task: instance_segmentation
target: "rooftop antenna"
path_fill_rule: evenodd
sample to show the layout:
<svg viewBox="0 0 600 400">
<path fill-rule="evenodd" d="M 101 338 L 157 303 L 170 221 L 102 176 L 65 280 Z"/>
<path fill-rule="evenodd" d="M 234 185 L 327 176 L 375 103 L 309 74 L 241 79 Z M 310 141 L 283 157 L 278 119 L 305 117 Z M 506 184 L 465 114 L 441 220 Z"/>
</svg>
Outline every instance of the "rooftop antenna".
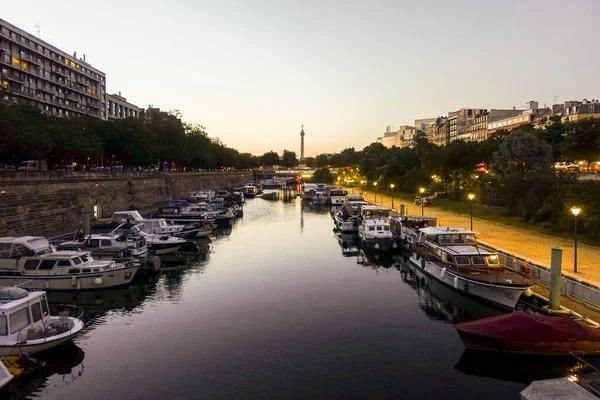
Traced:
<svg viewBox="0 0 600 400">
<path fill-rule="evenodd" d="M 553 96 L 553 99 L 554 103 L 552 104 L 559 104 L 557 103 L 558 101 L 558 96 L 554 95 L 556 96 Z"/>
<path fill-rule="evenodd" d="M 38 38 L 42 37 L 40 35 L 40 33 L 41 27 L 39 22 L 39 20 L 35 26 Z"/>
</svg>

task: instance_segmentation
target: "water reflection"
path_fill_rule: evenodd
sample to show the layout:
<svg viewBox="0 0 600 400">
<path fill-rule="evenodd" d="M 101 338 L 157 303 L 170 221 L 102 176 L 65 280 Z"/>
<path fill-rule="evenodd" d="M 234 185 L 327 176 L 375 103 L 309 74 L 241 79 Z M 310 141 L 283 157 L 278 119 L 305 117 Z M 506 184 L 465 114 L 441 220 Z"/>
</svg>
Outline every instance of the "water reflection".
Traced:
<svg viewBox="0 0 600 400">
<path fill-rule="evenodd" d="M 15 399 L 23 398 L 33 392 L 38 392 L 43 395 L 48 390 L 71 385 L 76 380 L 82 376 L 84 372 L 84 365 L 83 361 L 85 357 L 84 351 L 73 342 L 68 342 L 56 348 L 36 355 L 34 359 L 24 362 L 27 367 L 25 372 L 20 377 L 16 378 L 6 387 L 0 393 L 1 398 Z"/>
</svg>

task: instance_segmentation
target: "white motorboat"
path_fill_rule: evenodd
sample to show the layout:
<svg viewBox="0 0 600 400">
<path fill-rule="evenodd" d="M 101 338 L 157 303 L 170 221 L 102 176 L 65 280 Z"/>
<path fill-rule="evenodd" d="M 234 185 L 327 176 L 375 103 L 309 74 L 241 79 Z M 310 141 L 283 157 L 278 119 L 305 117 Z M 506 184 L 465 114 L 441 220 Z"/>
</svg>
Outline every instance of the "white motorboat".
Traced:
<svg viewBox="0 0 600 400">
<path fill-rule="evenodd" d="M 338 212 L 335 213 L 334 218 L 336 227 L 340 232 L 347 233 L 354 233 L 358 232 L 358 226 L 360 222 L 360 214 L 362 206 L 368 206 L 369 203 L 362 201 L 347 201 Z"/>
<path fill-rule="evenodd" d="M 534 282 L 532 276 L 513 270 L 501 264 L 498 254 L 478 247 L 475 232 L 460 228 L 450 227 L 428 227 L 418 230 L 418 240 L 414 245 L 410 257 L 410 263 L 428 276 L 437 280 L 456 291 L 502 307 L 513 309 L 522 294 L 529 295 Z"/>
<path fill-rule="evenodd" d="M 318 186 L 316 183 L 313 183 L 308 182 L 301 184 L 301 186 L 300 195 L 302 199 L 306 199 L 308 200 L 312 199 Z"/>
<path fill-rule="evenodd" d="M 210 202 L 215 196 L 215 191 L 211 190 L 197 190 L 199 191 L 195 191 L 191 192 L 190 197 L 190 202 L 195 203 L 210 203 Z"/>
<path fill-rule="evenodd" d="M 130 284 L 141 263 L 137 262 L 116 263 L 111 260 L 95 260 L 89 251 L 58 251 L 43 237 L 24 236 L 26 237 L 0 237 L 0 286 L 15 286 L 20 285 L 28 289 L 45 290 L 79 290 L 104 289 Z"/>
<path fill-rule="evenodd" d="M 187 240 L 174 236 L 168 235 L 152 234 L 148 234 L 142 231 L 141 233 L 145 238 L 152 252 L 157 255 L 162 255 L 174 253 L 176 252 L 187 243 Z"/>
<path fill-rule="evenodd" d="M 393 233 L 391 230 L 389 220 L 389 210 L 380 206 L 370 205 L 361 207 L 361 221 L 358 227 L 358 234 L 362 245 L 367 248 L 382 251 L 390 251 L 398 247 Z"/>
<path fill-rule="evenodd" d="M 199 228 L 195 225 L 170 224 L 163 218 L 145 218 L 136 210 L 130 210 L 128 211 L 120 211 L 114 212 L 111 218 L 111 222 L 115 224 L 131 223 L 132 224 L 143 224 L 143 231 L 148 234 L 171 235 L 187 238 L 194 238 L 198 233 Z"/>
<path fill-rule="evenodd" d="M 125 250 L 133 257 L 139 258 L 145 256 L 149 250 L 145 238 L 128 230 L 123 229 L 124 225 L 120 225 L 119 227 L 107 234 L 98 234 L 92 233 L 79 240 L 74 240 L 61 242 L 57 247 L 60 250 L 76 250 L 80 249 L 89 250 L 93 252 L 121 252 Z"/>
<path fill-rule="evenodd" d="M 364 198 L 362 194 L 347 194 L 345 199 L 344 202 L 353 202 L 364 201 Z"/>
<path fill-rule="evenodd" d="M 418 240 L 418 234 L 421 229 L 428 227 L 435 227 L 437 224 L 437 218 L 432 216 L 412 215 L 405 215 L 403 216 L 390 218 L 390 222 L 391 228 L 395 235 L 396 236 L 399 247 L 407 251 L 410 251 L 412 247 Z"/>
<path fill-rule="evenodd" d="M 258 193 L 258 189 L 256 186 L 252 185 L 246 185 L 242 187 L 242 192 L 245 198 L 251 198 L 255 197 Z"/>
<path fill-rule="evenodd" d="M 329 199 L 326 191 L 324 190 L 316 190 L 314 193 L 312 200 L 314 205 L 324 205 L 328 203 Z"/>
<path fill-rule="evenodd" d="M 72 339 L 83 329 L 84 325 L 80 318 L 69 317 L 66 311 L 59 316 L 51 316 L 49 310 L 45 292 L 41 291 L 30 292 L 18 287 L 0 287 L 0 356 L 17 355 L 21 353 L 33 354 L 48 350 Z"/>
<path fill-rule="evenodd" d="M 188 215 L 200 215 L 204 216 L 206 222 L 202 223 L 202 228 L 208 229 L 207 224 L 211 224 L 213 222 L 220 226 L 227 226 L 231 225 L 235 217 L 235 213 L 233 207 L 224 207 L 220 208 L 213 204 L 202 204 L 194 204 L 184 208 L 182 208 L 182 212 Z"/>
<path fill-rule="evenodd" d="M 344 189 L 332 189 L 329 193 L 330 204 L 333 206 L 339 206 L 343 205 L 346 199 L 347 194 L 348 196 L 348 191 Z"/>
</svg>

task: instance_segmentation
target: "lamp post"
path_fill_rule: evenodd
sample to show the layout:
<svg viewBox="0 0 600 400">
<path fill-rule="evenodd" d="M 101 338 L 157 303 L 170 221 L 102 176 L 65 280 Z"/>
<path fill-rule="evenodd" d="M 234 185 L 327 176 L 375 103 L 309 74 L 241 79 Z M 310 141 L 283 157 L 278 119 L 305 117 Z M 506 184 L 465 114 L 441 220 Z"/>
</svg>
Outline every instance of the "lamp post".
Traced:
<svg viewBox="0 0 600 400">
<path fill-rule="evenodd" d="M 377 192 L 377 182 L 374 182 L 373 184 L 375 188 L 375 199 L 374 201 L 376 205 L 377 202 L 376 198 Z"/>
<path fill-rule="evenodd" d="M 423 195 L 425 191 L 425 188 L 421 188 L 419 189 L 420 193 L 420 200 L 422 208 L 422 217 L 424 214 L 424 208 Z"/>
<path fill-rule="evenodd" d="M 571 211 L 575 218 L 575 227 L 574 246 L 574 273 L 577 273 L 577 218 L 581 210 L 579 207 L 573 207 L 572 206 Z"/>
<path fill-rule="evenodd" d="M 391 207 L 393 211 L 394 208 L 394 202 L 393 191 L 395 184 L 391 183 L 393 184 L 390 184 L 390 185 L 392 192 L 392 202 Z"/>
<path fill-rule="evenodd" d="M 475 194 L 471 193 L 467 195 L 470 201 L 470 229 L 472 232 L 473 228 L 473 213 L 472 215 L 473 207 L 473 201 L 475 197 Z"/>
</svg>

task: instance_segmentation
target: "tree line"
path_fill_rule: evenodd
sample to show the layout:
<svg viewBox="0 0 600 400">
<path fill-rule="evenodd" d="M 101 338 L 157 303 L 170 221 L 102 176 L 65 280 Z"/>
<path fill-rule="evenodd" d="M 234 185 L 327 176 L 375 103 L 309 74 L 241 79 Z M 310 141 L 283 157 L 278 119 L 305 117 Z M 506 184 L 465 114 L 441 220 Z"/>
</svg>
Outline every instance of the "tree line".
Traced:
<svg viewBox="0 0 600 400">
<path fill-rule="evenodd" d="M 598 173 L 596 161 L 600 160 L 600 119 L 586 119 L 574 122 L 562 123 L 559 116 L 549 118 L 548 125 L 536 129 L 531 125 L 524 125 L 513 131 L 499 131 L 487 140 L 479 142 L 456 141 L 441 147 L 430 143 L 422 132 L 417 133 L 413 148 L 387 148 L 379 143 L 374 143 L 357 152 L 352 149 L 347 149 L 338 154 L 316 156 L 317 167 L 327 162 L 332 166 L 351 166 L 359 168 L 361 174 L 371 184 L 377 180 L 378 187 L 389 188 L 393 182 L 396 189 L 408 193 L 418 193 L 419 188 L 424 187 L 429 195 L 436 193 L 456 200 L 465 201 L 469 193 L 474 193 L 478 202 L 482 205 L 504 207 L 509 215 L 517 215 L 528 221 L 538 223 L 551 230 L 573 231 L 574 218 L 570 211 L 571 206 L 582 207 L 579 230 L 591 237 L 600 238 L 600 180 L 582 179 L 578 174 L 554 167 L 556 163 L 579 161 L 584 169 Z"/>
</svg>

